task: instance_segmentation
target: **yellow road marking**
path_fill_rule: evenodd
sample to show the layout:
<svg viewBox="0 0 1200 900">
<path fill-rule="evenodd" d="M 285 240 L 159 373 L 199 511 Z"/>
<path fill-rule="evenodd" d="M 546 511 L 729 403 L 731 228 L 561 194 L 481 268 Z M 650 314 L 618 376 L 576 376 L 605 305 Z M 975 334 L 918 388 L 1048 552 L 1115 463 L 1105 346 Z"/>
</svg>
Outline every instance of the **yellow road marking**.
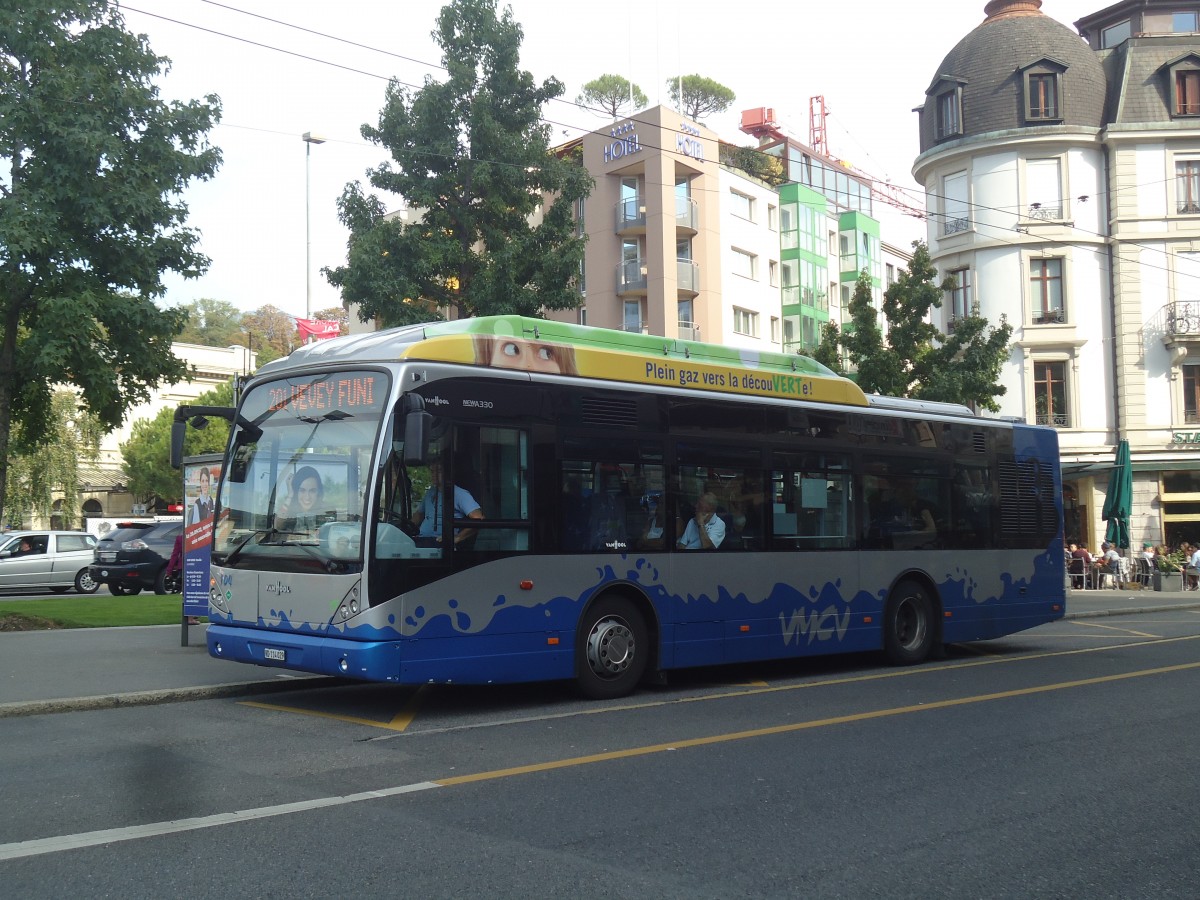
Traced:
<svg viewBox="0 0 1200 900">
<path fill-rule="evenodd" d="M 404 732 L 414 719 L 419 707 L 426 686 L 422 685 L 412 696 L 403 708 L 388 722 L 347 715 L 256 701 L 238 701 L 240 705 L 273 711 L 284 712 L 321 718 L 368 726 L 398 732 Z"/>
<path fill-rule="evenodd" d="M 600 753 L 433 780 L 433 783 L 446 787 L 582 766 L 602 762 L 634 758 L 672 751 L 790 733 L 837 725 L 867 721 L 921 712 L 925 712 L 1120 681 L 1134 678 L 1178 672 L 1200 668 L 1200 661 L 1137 671 L 925 703 L 774 726 Z"/>
<path fill-rule="evenodd" d="M 1161 635 L 1156 635 L 1115 626 L 1087 621 L 1078 621 L 1077 624 L 1084 626 L 1114 631 L 1145 638 L 1161 638 Z"/>
</svg>

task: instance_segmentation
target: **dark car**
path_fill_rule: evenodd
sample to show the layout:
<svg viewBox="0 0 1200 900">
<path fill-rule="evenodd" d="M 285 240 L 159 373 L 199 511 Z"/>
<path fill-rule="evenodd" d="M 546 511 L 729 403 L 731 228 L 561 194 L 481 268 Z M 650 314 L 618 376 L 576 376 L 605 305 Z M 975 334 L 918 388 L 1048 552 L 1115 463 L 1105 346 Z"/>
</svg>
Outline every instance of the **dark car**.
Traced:
<svg viewBox="0 0 1200 900">
<path fill-rule="evenodd" d="M 177 586 L 168 582 L 166 571 L 177 537 L 181 535 L 184 526 L 182 521 L 146 523 L 123 523 L 100 539 L 90 571 L 92 577 L 98 584 L 107 584 L 113 595 L 137 594 L 144 589 L 152 589 L 158 594 L 166 594 L 178 590 Z"/>
</svg>

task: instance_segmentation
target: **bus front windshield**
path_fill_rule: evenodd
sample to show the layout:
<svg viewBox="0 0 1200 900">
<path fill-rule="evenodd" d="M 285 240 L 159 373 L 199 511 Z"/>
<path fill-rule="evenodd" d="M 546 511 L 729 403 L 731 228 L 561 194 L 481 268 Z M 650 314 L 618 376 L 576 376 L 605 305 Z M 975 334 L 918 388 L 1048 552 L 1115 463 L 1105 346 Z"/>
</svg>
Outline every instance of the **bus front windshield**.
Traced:
<svg viewBox="0 0 1200 900">
<path fill-rule="evenodd" d="M 293 567 L 310 568 L 315 559 L 326 572 L 353 571 L 362 562 L 364 507 L 370 481 L 371 462 L 391 380 L 382 372 L 340 371 L 289 377 L 256 385 L 244 395 L 240 418 L 254 426 L 248 429 L 236 427 L 218 498 L 219 508 L 212 552 L 214 564 L 286 570 Z"/>
</svg>

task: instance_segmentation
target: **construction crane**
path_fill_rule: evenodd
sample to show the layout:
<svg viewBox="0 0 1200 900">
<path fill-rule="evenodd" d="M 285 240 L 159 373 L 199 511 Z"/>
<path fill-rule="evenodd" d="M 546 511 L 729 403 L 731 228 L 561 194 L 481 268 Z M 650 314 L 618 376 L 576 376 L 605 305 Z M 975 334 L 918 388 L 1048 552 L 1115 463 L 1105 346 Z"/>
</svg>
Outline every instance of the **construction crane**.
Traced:
<svg viewBox="0 0 1200 900">
<path fill-rule="evenodd" d="M 815 154 L 833 164 L 845 169 L 869 185 L 873 198 L 919 218 L 926 217 L 926 209 L 915 205 L 903 189 L 859 169 L 844 160 L 834 159 L 829 152 L 825 120 L 828 111 L 823 96 L 810 97 L 810 137 L 809 146 Z M 756 138 L 760 141 L 787 141 L 788 137 L 775 120 L 775 109 L 761 107 L 742 112 L 740 130 Z"/>
</svg>

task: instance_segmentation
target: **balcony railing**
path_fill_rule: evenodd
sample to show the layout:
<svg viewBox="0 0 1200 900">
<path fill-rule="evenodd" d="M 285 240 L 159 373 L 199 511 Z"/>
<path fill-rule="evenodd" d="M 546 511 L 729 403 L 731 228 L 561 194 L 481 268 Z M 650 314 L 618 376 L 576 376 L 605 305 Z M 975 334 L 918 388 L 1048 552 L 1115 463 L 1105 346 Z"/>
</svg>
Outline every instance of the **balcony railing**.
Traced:
<svg viewBox="0 0 1200 900">
<path fill-rule="evenodd" d="M 677 335 L 678 339 L 684 340 L 701 341 L 700 327 L 693 322 L 688 320 L 679 320 L 677 327 Z"/>
<path fill-rule="evenodd" d="M 634 293 L 645 293 L 647 289 L 647 281 L 648 267 L 643 259 L 635 259 L 616 264 L 616 290 L 617 294 Z"/>
<path fill-rule="evenodd" d="M 1200 301 L 1179 301 L 1166 305 L 1166 322 L 1168 334 L 1175 336 L 1200 336 Z"/>
<path fill-rule="evenodd" d="M 619 330 L 630 333 L 639 333 L 644 334 L 648 333 L 648 325 L 643 322 L 640 321 L 636 322 L 624 322 Z"/>
<path fill-rule="evenodd" d="M 615 229 L 617 233 L 623 233 L 632 229 L 645 228 L 646 222 L 646 208 L 640 198 L 627 198 L 616 203 L 615 208 Z"/>
<path fill-rule="evenodd" d="M 943 235 L 950 235 L 968 230 L 970 226 L 970 220 L 966 217 L 958 217 L 954 218 L 949 218 L 945 220 L 943 230 Z"/>
<path fill-rule="evenodd" d="M 1058 428 L 1070 428 L 1070 417 L 1068 413 L 1038 413 L 1036 416 L 1036 424 L 1041 425 L 1046 425 Z"/>
<path fill-rule="evenodd" d="M 1029 219 L 1051 221 L 1063 219 L 1063 207 L 1061 203 L 1055 204 L 1033 203 L 1028 207 L 1027 216 Z"/>
<path fill-rule="evenodd" d="M 699 227 L 698 205 L 696 201 L 689 197 L 675 197 L 675 205 L 676 227 L 692 231 L 698 231 Z"/>
<path fill-rule="evenodd" d="M 1032 324 L 1036 325 L 1057 324 L 1065 324 L 1066 320 L 1064 310 L 1039 310 L 1034 312 L 1032 316 Z"/>
<path fill-rule="evenodd" d="M 699 293 L 699 267 L 693 260 L 677 258 L 677 290 L 695 294 Z"/>
</svg>

